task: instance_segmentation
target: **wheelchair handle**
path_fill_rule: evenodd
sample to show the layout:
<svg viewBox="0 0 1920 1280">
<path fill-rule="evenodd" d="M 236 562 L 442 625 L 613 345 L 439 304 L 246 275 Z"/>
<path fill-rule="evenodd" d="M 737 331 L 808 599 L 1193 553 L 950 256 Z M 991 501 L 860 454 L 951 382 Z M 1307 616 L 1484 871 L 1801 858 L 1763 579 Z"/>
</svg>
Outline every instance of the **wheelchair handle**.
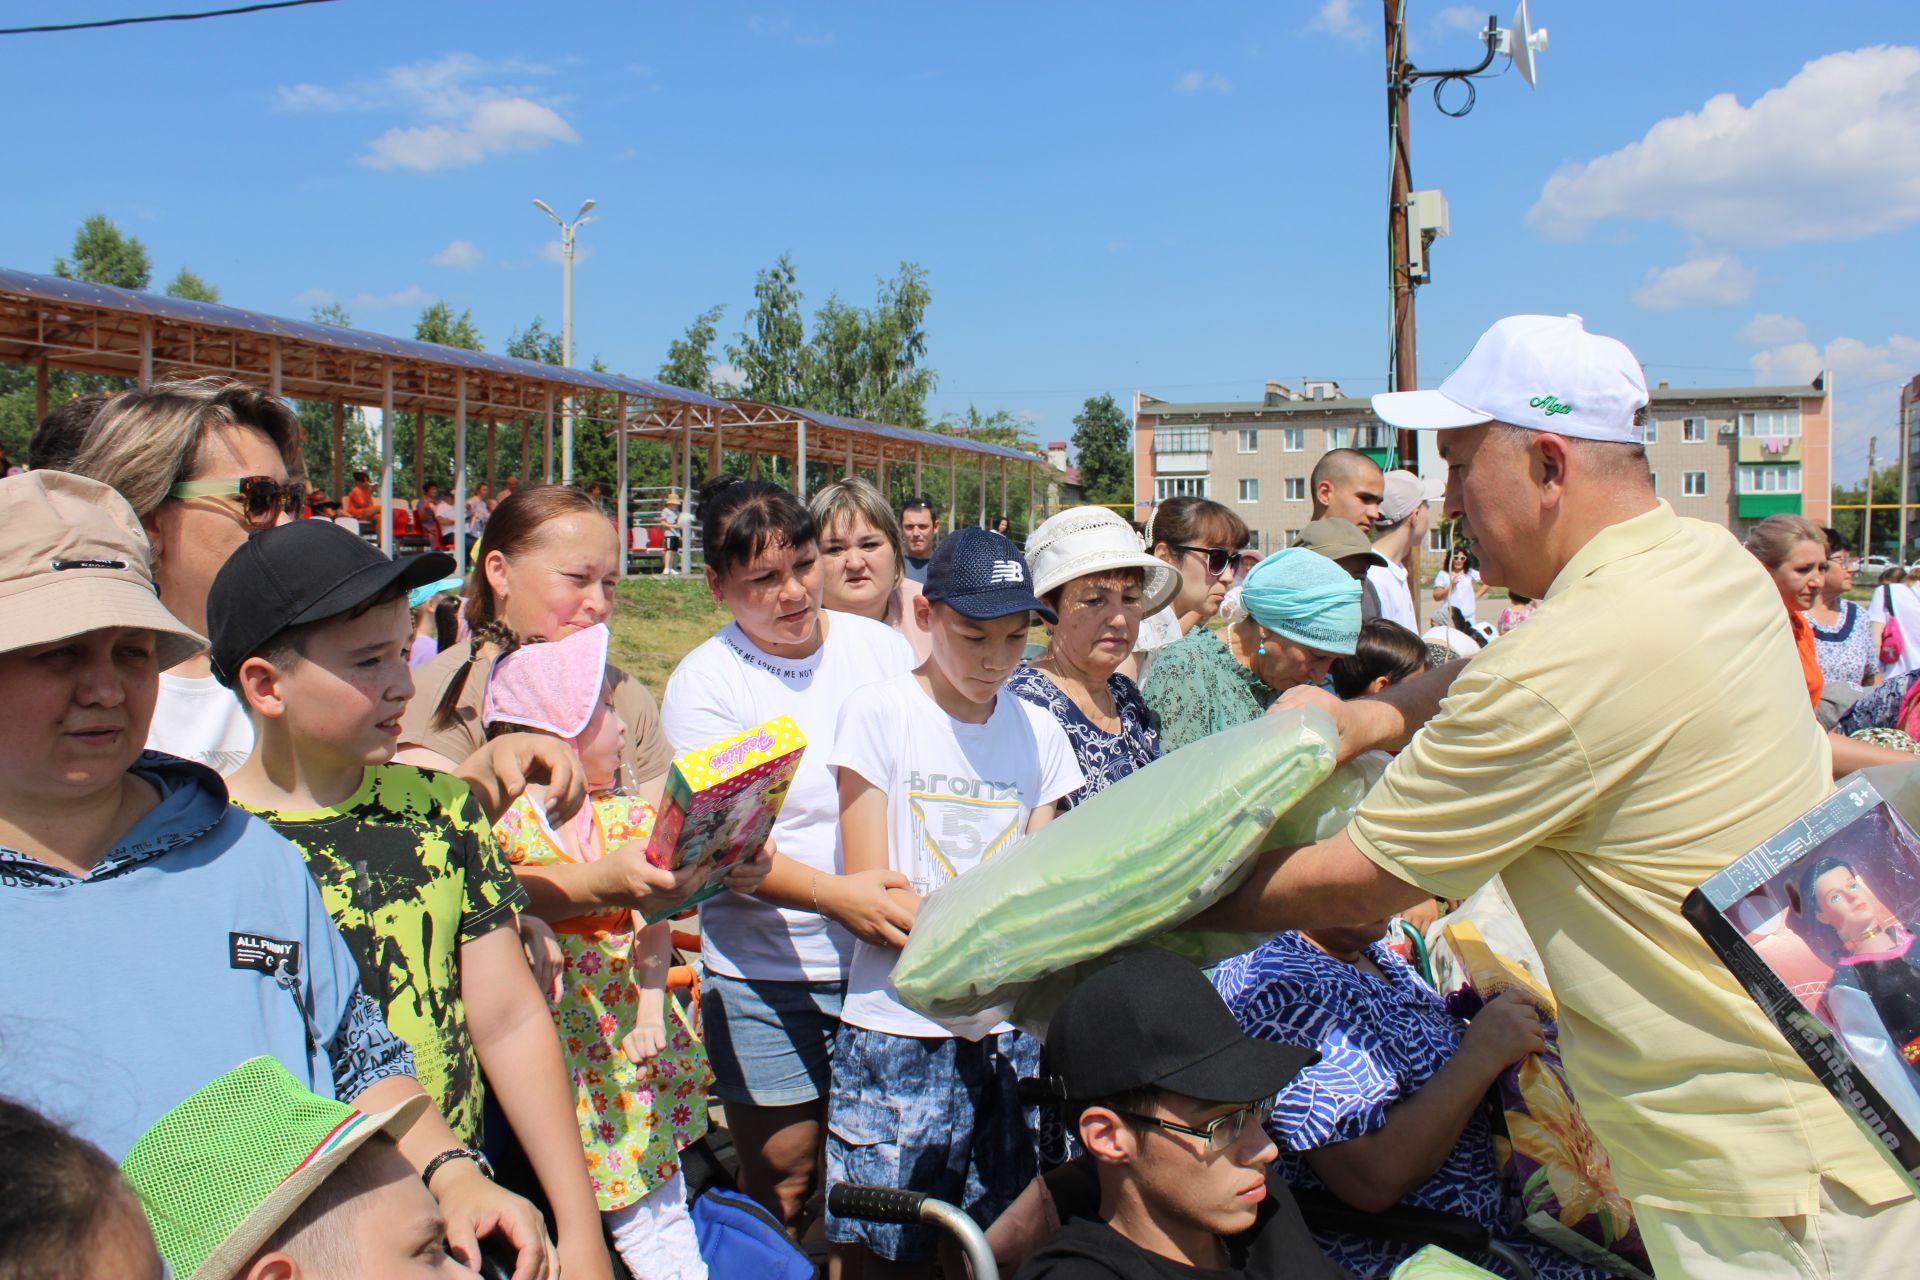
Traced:
<svg viewBox="0 0 1920 1280">
<path fill-rule="evenodd" d="M 962 1208 L 921 1193 L 898 1188 L 842 1183 L 830 1186 L 827 1197 L 828 1212 L 837 1217 L 902 1224 L 922 1224 L 940 1227 L 955 1236 L 969 1263 L 974 1280 L 999 1280 L 997 1265 L 982 1230 Z"/>
</svg>

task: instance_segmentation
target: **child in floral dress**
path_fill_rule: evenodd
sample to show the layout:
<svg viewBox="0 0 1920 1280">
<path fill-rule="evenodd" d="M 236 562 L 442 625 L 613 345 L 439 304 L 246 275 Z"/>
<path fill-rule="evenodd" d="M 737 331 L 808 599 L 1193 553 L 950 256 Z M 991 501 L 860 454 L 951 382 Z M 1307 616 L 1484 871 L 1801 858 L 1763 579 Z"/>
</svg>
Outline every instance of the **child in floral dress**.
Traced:
<svg viewBox="0 0 1920 1280">
<path fill-rule="evenodd" d="M 633 912 L 617 911 L 551 922 L 565 957 L 561 993 L 552 1012 L 576 1091 L 581 1136 L 598 1202 L 620 1254 L 636 1276 L 706 1280 L 688 1210 L 678 1151 L 707 1131 L 706 1094 L 713 1078 L 706 1054 L 681 1008 L 664 993 L 671 944 L 668 924 L 647 925 Z M 612 708 L 605 677 L 608 630 L 598 625 L 556 642 L 520 647 L 497 662 L 489 680 L 484 716 L 489 732 L 535 730 L 568 740 L 578 753 L 591 799 L 574 819 L 557 828 L 547 821 L 542 797 L 523 794 L 495 826 L 495 840 L 515 866 L 594 862 L 623 844 L 647 839 L 656 815 L 646 801 L 610 792 L 622 757 L 626 728 Z"/>
</svg>

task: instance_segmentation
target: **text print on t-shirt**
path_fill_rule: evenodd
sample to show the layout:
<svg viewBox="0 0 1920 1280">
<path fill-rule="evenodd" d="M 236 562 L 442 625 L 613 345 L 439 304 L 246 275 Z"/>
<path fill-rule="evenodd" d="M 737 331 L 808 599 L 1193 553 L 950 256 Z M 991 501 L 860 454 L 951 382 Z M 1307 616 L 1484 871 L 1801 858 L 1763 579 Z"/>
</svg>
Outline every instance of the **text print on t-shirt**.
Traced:
<svg viewBox="0 0 1920 1280">
<path fill-rule="evenodd" d="M 1018 838 L 1022 811 L 1019 784 L 943 773 L 922 774 L 915 769 L 906 780 L 914 834 L 914 856 L 909 878 L 916 893 L 924 896 L 1008 846 Z"/>
</svg>

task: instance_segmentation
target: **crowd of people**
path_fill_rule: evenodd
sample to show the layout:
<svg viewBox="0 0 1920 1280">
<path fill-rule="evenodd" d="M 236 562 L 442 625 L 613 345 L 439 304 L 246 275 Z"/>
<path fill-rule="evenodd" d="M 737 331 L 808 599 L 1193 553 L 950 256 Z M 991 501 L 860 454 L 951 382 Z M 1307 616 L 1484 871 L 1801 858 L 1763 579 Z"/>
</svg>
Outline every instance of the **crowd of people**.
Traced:
<svg viewBox="0 0 1920 1280">
<path fill-rule="evenodd" d="M 1541 1010 L 1507 995 L 1463 1022 L 1384 939 L 1396 914 L 1436 914 L 1499 875 L 1548 969 L 1569 1075 L 1663 1277 L 1891 1275 L 1920 1244 L 1920 1205 L 1678 913 L 1684 894 L 1819 800 L 1846 771 L 1907 756 L 1852 735 L 1902 728 L 1920 644 L 1920 593 L 1896 583 L 1856 606 L 1837 534 L 1773 516 L 1740 545 L 1656 499 L 1640 442 L 1648 393 L 1631 353 L 1567 317 L 1509 317 L 1435 390 L 1378 397 L 1387 422 L 1440 432 L 1446 511 L 1472 539 L 1429 581 L 1408 573 L 1432 517 L 1421 478 L 1344 449 L 1319 460 L 1299 545 L 1256 556 L 1245 521 L 1205 497 L 1162 501 L 1143 531 L 1102 506 L 1058 511 L 1015 543 L 1009 525 L 941 529 L 938 507 L 849 476 L 802 499 L 774 483 L 716 476 L 694 498 L 706 590 L 730 617 L 654 693 L 608 658 L 625 542 L 595 494 L 559 485 L 479 487 L 464 514 L 478 547 L 466 574 L 440 551 L 391 560 L 304 496 L 292 413 L 262 390 L 222 379 L 164 383 L 60 408 L 36 436 L 31 469 L 0 479 L 0 693 L 14 719 L 0 753 L 0 1111 L 0 1274 L 281 1278 L 449 1275 L 503 1245 L 518 1279 L 721 1275 L 688 1172 L 719 1100 L 742 1188 L 791 1239 L 814 1228 L 827 1184 L 902 1186 L 962 1205 L 1028 1280 L 1208 1274 L 1386 1277 L 1412 1246 L 1309 1224 L 1295 1190 L 1376 1214 L 1404 1204 L 1463 1216 L 1539 1277 L 1586 1280 L 1606 1272 L 1522 1231 L 1482 1100 L 1496 1076 L 1547 1045 Z M 1267 939 L 1207 974 L 1167 952 L 1135 954 L 1081 983 L 1040 1036 L 1007 1023 L 965 1039 L 901 1001 L 890 975 L 926 898 L 1113 785 L 1220 731 L 1302 706 L 1331 716 L 1342 756 L 1397 753 L 1347 828 L 1308 846 L 1263 852 L 1248 879 L 1195 923 Z M 787 717 L 807 743 L 770 832 L 697 907 L 699 1023 L 674 988 L 674 917 L 708 869 L 657 867 L 643 851 L 675 757 Z M 931 1228 L 823 1215 L 836 1277 L 960 1275 Z M 416 519 L 461 519 L 428 485 Z M 360 475 L 342 510 L 362 521 L 371 495 Z M 1478 621 L 1492 588 L 1508 592 L 1497 626 Z"/>
</svg>

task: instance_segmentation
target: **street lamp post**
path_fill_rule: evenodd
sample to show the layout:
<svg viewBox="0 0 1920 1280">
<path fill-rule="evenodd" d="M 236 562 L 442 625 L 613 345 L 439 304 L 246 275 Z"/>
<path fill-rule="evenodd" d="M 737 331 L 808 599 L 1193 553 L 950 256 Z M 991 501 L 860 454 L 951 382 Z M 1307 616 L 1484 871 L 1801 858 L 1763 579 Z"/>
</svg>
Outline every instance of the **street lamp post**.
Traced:
<svg viewBox="0 0 1920 1280">
<path fill-rule="evenodd" d="M 560 227 L 563 271 L 562 366 L 571 368 L 572 358 L 572 307 L 574 250 L 576 229 L 595 219 L 587 216 L 596 203 L 593 199 L 585 200 L 572 222 L 562 220 L 546 202 L 536 199 L 532 202 Z M 573 398 L 570 392 L 563 400 L 562 439 L 562 484 L 571 484 L 573 480 Z"/>
</svg>

